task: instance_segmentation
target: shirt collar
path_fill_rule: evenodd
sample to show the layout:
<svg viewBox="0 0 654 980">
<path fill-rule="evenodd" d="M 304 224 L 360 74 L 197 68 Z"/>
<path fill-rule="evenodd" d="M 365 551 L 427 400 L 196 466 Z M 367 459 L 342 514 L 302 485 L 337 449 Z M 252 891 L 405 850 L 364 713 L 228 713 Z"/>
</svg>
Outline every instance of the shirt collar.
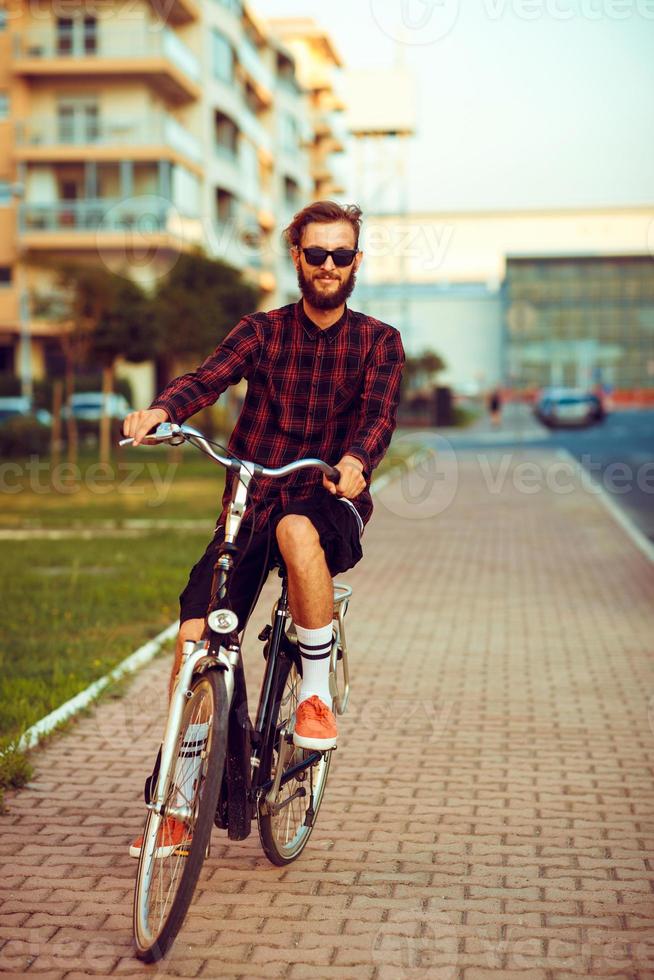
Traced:
<svg viewBox="0 0 654 980">
<path fill-rule="evenodd" d="M 326 329 L 321 329 L 309 318 L 304 309 L 302 298 L 296 305 L 296 314 L 299 321 L 302 325 L 305 332 L 310 338 L 315 340 L 322 334 L 328 342 L 333 342 L 341 331 L 347 319 L 348 309 L 346 304 L 342 315 L 336 322 Z"/>
</svg>

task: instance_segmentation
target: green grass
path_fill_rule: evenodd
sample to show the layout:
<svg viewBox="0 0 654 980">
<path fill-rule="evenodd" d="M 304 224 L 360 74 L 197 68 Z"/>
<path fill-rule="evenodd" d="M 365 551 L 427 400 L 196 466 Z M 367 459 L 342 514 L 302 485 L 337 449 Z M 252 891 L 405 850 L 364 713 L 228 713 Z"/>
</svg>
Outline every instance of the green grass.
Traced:
<svg viewBox="0 0 654 980">
<path fill-rule="evenodd" d="M 223 469 L 190 447 L 185 447 L 172 458 L 171 453 L 159 448 L 125 450 L 114 458 L 107 468 L 100 467 L 96 459 L 84 455 L 74 467 L 64 462 L 53 466 L 46 459 L 17 460 L 4 464 L 0 485 L 2 504 L 0 528 L 82 526 L 91 521 L 109 521 L 120 524 L 133 518 L 154 520 L 178 518 L 191 519 L 215 518 L 219 512 L 224 480 Z"/>
<path fill-rule="evenodd" d="M 143 538 L 4 542 L 4 559 L 0 582 L 5 610 L 2 647 L 0 651 L 0 739 L 13 737 L 101 676 L 171 622 L 178 615 L 176 598 L 186 581 L 188 572 L 210 535 L 158 532 Z"/>
<path fill-rule="evenodd" d="M 4 540 L 0 578 L 3 600 L 3 629 L 0 644 L 0 752 L 9 750 L 28 727 L 96 680 L 170 623 L 178 614 L 177 597 L 208 540 L 219 511 L 224 482 L 223 469 L 187 447 L 176 463 L 163 448 L 124 452 L 113 464 L 113 470 L 101 484 L 93 459 L 83 457 L 77 470 L 27 467 L 28 461 L 15 461 L 21 469 L 5 470 L 0 527 L 8 529 L 102 528 L 108 524 L 120 528 L 131 520 L 183 519 L 204 522 L 206 529 L 151 528 L 143 536 L 129 537 Z M 0 787 L 22 785 L 29 777 L 29 764 L 23 754 L 9 751 L 0 764 Z M 376 474 L 399 462 L 416 448 L 402 440 L 401 449 L 391 450 Z M 20 481 L 20 494 L 6 491 Z M 118 469 L 123 463 L 135 469 Z"/>
</svg>

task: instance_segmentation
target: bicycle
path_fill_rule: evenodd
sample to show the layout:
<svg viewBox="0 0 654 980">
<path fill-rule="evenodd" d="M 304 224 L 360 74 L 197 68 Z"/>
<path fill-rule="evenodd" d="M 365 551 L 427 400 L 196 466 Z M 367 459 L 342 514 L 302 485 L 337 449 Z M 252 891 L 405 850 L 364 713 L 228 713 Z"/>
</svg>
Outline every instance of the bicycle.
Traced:
<svg viewBox="0 0 654 980">
<path fill-rule="evenodd" d="M 297 748 L 293 743 L 293 730 L 301 673 L 301 661 L 289 608 L 286 574 L 280 558 L 274 564 L 281 578 L 281 591 L 273 607 L 271 621 L 259 634 L 266 663 L 254 725 L 250 720 L 236 614 L 227 605 L 230 576 L 240 549 L 236 542 L 253 477 L 281 477 L 310 466 L 318 467 L 332 482 L 338 482 L 339 472 L 319 459 L 301 459 L 275 470 L 219 454 L 197 428 L 168 422 L 161 424 L 144 440 L 150 444 L 190 442 L 236 476 L 227 512 L 223 545 L 219 545 L 202 640 L 184 643 L 181 663 L 170 702 L 163 740 L 152 773 L 145 783 L 146 820 L 135 884 L 133 926 L 137 958 L 151 963 L 163 958 L 183 924 L 209 847 L 213 824 L 227 831 L 229 839 L 241 840 L 249 836 L 255 818 L 263 851 L 273 864 L 283 866 L 297 859 L 307 845 L 322 801 L 333 752 Z M 334 583 L 334 628 L 330 664 L 330 688 L 338 715 L 346 711 L 350 688 L 344 618 L 353 590 L 347 585 Z M 163 846 L 167 820 L 184 823 L 184 840 L 172 846 Z M 120 445 L 130 445 L 132 438 L 121 440 Z"/>
</svg>

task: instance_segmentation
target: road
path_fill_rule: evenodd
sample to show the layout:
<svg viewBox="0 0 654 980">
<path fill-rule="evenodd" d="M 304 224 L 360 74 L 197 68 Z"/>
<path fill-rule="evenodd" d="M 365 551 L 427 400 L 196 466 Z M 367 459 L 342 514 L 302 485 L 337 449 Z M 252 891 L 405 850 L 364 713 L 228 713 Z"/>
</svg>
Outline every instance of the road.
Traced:
<svg viewBox="0 0 654 980">
<path fill-rule="evenodd" d="M 650 540 L 654 541 L 654 410 L 621 410 L 611 413 L 603 424 L 583 429 L 548 430 L 534 419 L 529 408 L 521 405 L 510 405 L 506 408 L 501 429 L 493 431 L 486 418 L 471 430 L 441 430 L 454 449 L 513 448 L 527 445 L 534 448 L 543 447 L 567 450 L 601 485 L 634 523 Z"/>
</svg>

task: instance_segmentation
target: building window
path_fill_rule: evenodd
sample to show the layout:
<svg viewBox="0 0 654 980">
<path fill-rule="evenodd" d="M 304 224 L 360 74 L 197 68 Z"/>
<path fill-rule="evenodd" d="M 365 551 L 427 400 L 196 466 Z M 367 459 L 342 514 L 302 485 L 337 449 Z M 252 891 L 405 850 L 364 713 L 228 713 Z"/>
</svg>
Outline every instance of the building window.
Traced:
<svg viewBox="0 0 654 980">
<path fill-rule="evenodd" d="M 61 56 L 80 55 L 94 55 L 97 51 L 97 20 L 95 16 L 86 16 L 82 18 L 62 17 L 57 18 L 56 26 L 57 44 L 57 54 Z"/>
<path fill-rule="evenodd" d="M 0 8 L 0 32 L 5 31 L 7 26 L 7 12 L 5 8 Z"/>
<path fill-rule="evenodd" d="M 287 57 L 281 53 L 278 53 L 277 60 L 277 74 L 279 82 L 285 87 L 291 89 L 295 94 L 299 94 L 294 63 Z"/>
<path fill-rule="evenodd" d="M 0 268 L 0 288 L 7 287 L 11 285 L 12 281 L 12 270 L 11 266 L 6 266 L 2 265 Z"/>
<path fill-rule="evenodd" d="M 297 121 L 295 117 L 288 113 L 284 112 L 280 118 L 280 129 L 281 145 L 284 150 L 291 153 L 297 152 L 299 145 L 299 129 Z"/>
<path fill-rule="evenodd" d="M 266 108 L 265 104 L 260 99 L 254 87 L 247 80 L 243 90 L 243 99 L 248 109 L 255 115 L 257 115 Z"/>
<path fill-rule="evenodd" d="M 12 195 L 10 182 L 5 180 L 0 180 L 0 206 L 6 206 L 12 204 Z"/>
<path fill-rule="evenodd" d="M 99 138 L 99 106 L 96 98 L 80 96 L 59 99 L 57 106 L 57 126 L 59 143 L 77 144 L 96 143 Z"/>
<path fill-rule="evenodd" d="M 0 373 L 7 373 L 14 374 L 15 368 L 14 347 L 4 344 L 0 346 Z"/>
<path fill-rule="evenodd" d="M 234 78 L 234 54 L 231 45 L 225 36 L 215 29 L 212 32 L 212 56 L 213 72 L 215 77 L 227 83 L 231 83 Z"/>
<path fill-rule="evenodd" d="M 216 111 L 214 117 L 215 140 L 218 151 L 227 152 L 230 156 L 235 156 L 238 151 L 238 142 L 239 132 L 238 128 L 231 118 L 222 112 Z"/>
<path fill-rule="evenodd" d="M 299 201 L 299 187 L 298 182 L 287 176 L 284 179 L 284 198 L 286 203 L 293 206 L 297 205 Z"/>
<path fill-rule="evenodd" d="M 8 119 L 10 110 L 10 97 L 8 91 L 2 90 L 0 93 L 0 121 Z"/>
<path fill-rule="evenodd" d="M 234 195 L 228 191 L 220 188 L 216 188 L 216 218 L 219 223 L 225 223 L 236 217 L 236 199 Z"/>
</svg>

